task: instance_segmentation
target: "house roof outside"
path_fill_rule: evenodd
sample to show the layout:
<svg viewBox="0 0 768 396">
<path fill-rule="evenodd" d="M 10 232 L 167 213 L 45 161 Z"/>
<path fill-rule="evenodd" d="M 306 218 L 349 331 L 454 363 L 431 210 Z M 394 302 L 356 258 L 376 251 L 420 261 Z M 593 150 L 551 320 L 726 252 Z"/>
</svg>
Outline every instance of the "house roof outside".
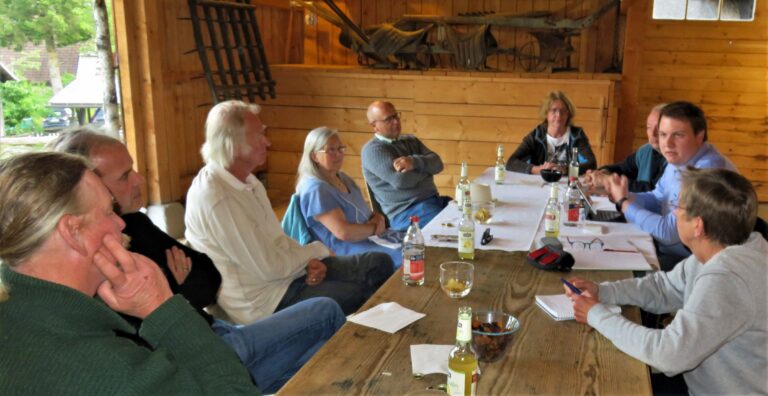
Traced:
<svg viewBox="0 0 768 396">
<path fill-rule="evenodd" d="M 25 58 L 35 59 L 39 59 L 40 65 L 39 69 L 28 69 L 21 71 L 17 77 L 25 79 L 31 82 L 44 83 L 49 83 L 48 57 L 44 44 L 36 45 L 28 44 L 23 47 L 22 51 L 16 51 L 11 48 L 0 48 L 0 62 L 8 68 L 13 68 L 17 62 L 23 62 Z M 57 49 L 59 60 L 61 73 L 68 73 L 75 74 L 78 68 L 79 48 L 79 44 L 68 46 Z"/>
<path fill-rule="evenodd" d="M 103 97 L 104 85 L 101 71 L 99 70 L 96 57 L 82 56 L 79 61 L 76 78 L 50 99 L 48 103 L 50 107 L 81 108 L 94 108 L 103 106 Z"/>
<path fill-rule="evenodd" d="M 0 83 L 8 81 L 18 81 L 19 79 L 12 71 L 9 67 L 5 66 L 1 61 L 0 64 Z"/>
</svg>

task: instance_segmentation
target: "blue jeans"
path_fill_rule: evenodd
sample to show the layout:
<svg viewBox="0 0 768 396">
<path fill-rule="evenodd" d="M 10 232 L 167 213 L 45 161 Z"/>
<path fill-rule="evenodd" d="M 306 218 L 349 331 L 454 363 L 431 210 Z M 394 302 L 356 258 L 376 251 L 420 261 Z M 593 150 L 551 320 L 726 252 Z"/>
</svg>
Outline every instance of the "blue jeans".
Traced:
<svg viewBox="0 0 768 396">
<path fill-rule="evenodd" d="M 347 320 L 339 307 L 332 299 L 320 297 L 303 301 L 265 318 L 247 325 L 236 325 L 220 320 L 214 320 L 212 327 L 213 331 L 234 350 L 263 393 L 276 393 Z"/>
<path fill-rule="evenodd" d="M 306 275 L 295 279 L 289 286 L 275 312 L 312 297 L 329 297 L 338 303 L 344 313 L 348 315 L 355 312 L 394 272 L 392 260 L 388 254 L 380 252 L 370 252 L 362 254 L 341 256 L 331 256 L 320 260 L 326 265 L 327 269 L 325 278 L 320 284 L 311 286 L 306 284 Z"/>
<path fill-rule="evenodd" d="M 415 203 L 410 206 L 400 213 L 390 218 L 390 228 L 399 231 L 406 231 L 410 224 L 410 217 L 415 215 L 419 217 L 419 225 L 421 229 L 428 224 L 431 220 L 445 208 L 450 200 L 450 197 L 434 196 Z"/>
</svg>

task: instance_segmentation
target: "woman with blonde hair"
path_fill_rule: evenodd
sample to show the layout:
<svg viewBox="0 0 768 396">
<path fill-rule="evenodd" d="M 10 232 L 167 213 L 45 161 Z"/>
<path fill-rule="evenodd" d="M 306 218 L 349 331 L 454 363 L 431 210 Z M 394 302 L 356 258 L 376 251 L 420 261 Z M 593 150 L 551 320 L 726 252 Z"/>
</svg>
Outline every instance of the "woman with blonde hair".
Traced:
<svg viewBox="0 0 768 396">
<path fill-rule="evenodd" d="M 552 91 L 547 96 L 540 110 L 541 123 L 525 137 L 517 149 L 510 157 L 506 165 L 507 170 L 523 173 L 534 174 L 540 174 L 542 169 L 552 169 L 570 162 L 572 148 L 578 148 L 579 175 L 596 168 L 597 164 L 587 136 L 583 129 L 572 124 L 576 109 L 564 93 L 560 91 Z"/>
<path fill-rule="evenodd" d="M 402 264 L 402 254 L 400 249 L 393 249 L 379 245 L 367 239 L 371 236 L 380 235 L 386 232 L 384 217 L 378 213 L 373 213 L 366 203 L 359 188 L 351 178 L 341 171 L 346 148 L 342 143 L 337 131 L 326 127 L 319 127 L 309 132 L 305 140 L 304 151 L 299 165 L 296 189 L 302 214 L 312 235 L 337 254 L 343 255 L 377 251 L 389 254 L 397 268 Z"/>
</svg>

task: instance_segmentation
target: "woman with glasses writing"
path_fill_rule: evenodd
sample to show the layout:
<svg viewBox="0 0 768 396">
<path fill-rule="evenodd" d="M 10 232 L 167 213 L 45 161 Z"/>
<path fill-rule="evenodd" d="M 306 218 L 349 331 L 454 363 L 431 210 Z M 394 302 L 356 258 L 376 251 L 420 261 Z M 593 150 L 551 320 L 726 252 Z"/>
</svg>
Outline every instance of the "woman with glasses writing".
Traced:
<svg viewBox="0 0 768 396">
<path fill-rule="evenodd" d="M 305 141 L 304 150 L 299 166 L 296 188 L 302 214 L 311 233 L 337 254 L 344 255 L 376 251 L 388 253 L 397 267 L 401 266 L 402 254 L 399 249 L 391 249 L 377 244 L 367 239 L 371 236 L 384 234 L 386 230 L 384 217 L 378 213 L 373 213 L 366 203 L 359 188 L 351 178 L 341 171 L 346 147 L 342 143 L 337 131 L 326 127 L 320 127 L 310 131 Z"/>
<path fill-rule="evenodd" d="M 540 116 L 542 123 L 526 136 L 516 150 L 510 157 L 506 165 L 507 170 L 523 173 L 534 174 L 540 174 L 542 169 L 555 169 L 561 166 L 567 166 L 573 148 L 578 148 L 579 174 L 596 169 L 597 164 L 587 136 L 581 128 L 572 124 L 575 113 L 575 107 L 562 91 L 552 91 L 547 96 L 540 110 Z"/>
</svg>

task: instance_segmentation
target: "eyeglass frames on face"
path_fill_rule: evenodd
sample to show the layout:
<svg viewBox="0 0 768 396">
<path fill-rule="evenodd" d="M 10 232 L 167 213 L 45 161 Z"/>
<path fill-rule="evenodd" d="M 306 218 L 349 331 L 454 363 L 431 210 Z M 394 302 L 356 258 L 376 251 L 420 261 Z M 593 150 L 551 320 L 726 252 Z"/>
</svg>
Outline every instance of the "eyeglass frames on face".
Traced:
<svg viewBox="0 0 768 396">
<path fill-rule="evenodd" d="M 401 120 L 401 117 L 402 113 L 400 112 L 396 112 L 380 120 L 377 121 L 387 124 L 394 122 L 396 120 Z"/>
<path fill-rule="evenodd" d="M 571 240 L 570 237 L 566 237 L 566 239 L 572 249 L 580 248 L 583 250 L 591 250 L 593 245 L 599 244 L 599 249 L 603 250 L 604 243 L 601 239 L 597 238 L 592 239 L 590 242 L 578 241 Z"/>
<path fill-rule="evenodd" d="M 339 154 L 343 154 L 347 151 L 346 150 L 347 147 L 342 145 L 342 146 L 337 147 L 333 147 L 319 150 L 316 151 L 316 153 L 324 153 L 334 155 Z"/>
</svg>

